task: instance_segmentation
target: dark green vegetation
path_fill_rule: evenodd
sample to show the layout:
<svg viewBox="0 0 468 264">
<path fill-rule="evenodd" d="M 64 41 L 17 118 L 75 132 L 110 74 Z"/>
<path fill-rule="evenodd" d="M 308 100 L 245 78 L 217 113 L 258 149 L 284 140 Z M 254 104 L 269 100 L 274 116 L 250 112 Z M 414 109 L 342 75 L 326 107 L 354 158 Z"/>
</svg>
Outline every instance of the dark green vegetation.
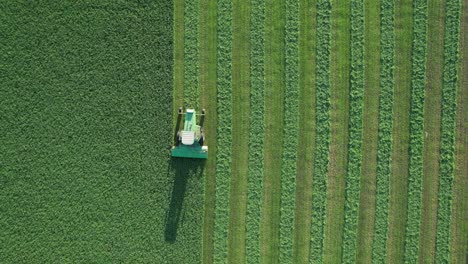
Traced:
<svg viewBox="0 0 468 264">
<path fill-rule="evenodd" d="M 92 3 L 59 2 L 51 3 L 4 1 L 0 5 L 0 68 L 2 73 L 0 79 L 0 202 L 0 255 L 3 263 L 64 262 L 153 262 L 164 263 L 168 260 L 181 263 L 200 260 L 203 202 L 202 164 L 169 160 L 169 150 L 173 135 L 172 101 L 173 73 L 173 4 L 171 0 L 148 3 L 118 3 L 103 1 Z"/>
<path fill-rule="evenodd" d="M 462 263 L 466 261 L 467 130 L 466 125 L 467 52 L 468 4 L 467 0 L 309 0 L 184 0 L 151 2 L 21 3 L 0 2 L 0 244 L 0 258 L 2 262 L 195 263 Z M 182 119 L 175 114 L 179 106 L 205 108 L 207 115 L 202 120 L 210 157 L 205 161 L 170 159 L 170 148 Z"/>
</svg>

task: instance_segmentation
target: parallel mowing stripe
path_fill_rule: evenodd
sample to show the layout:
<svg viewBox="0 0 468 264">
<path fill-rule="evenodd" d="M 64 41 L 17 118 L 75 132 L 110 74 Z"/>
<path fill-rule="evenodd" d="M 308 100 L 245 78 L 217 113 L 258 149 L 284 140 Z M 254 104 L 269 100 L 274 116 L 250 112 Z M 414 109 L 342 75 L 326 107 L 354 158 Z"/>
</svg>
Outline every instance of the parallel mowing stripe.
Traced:
<svg viewBox="0 0 468 264">
<path fill-rule="evenodd" d="M 436 263 L 449 263 L 450 257 L 450 233 L 451 211 L 452 186 L 454 175 L 454 144 L 457 88 L 458 76 L 459 44 L 460 16 L 460 9 L 461 7 L 460 0 L 448 0 L 446 6 L 445 36 L 444 45 L 444 65 L 442 98 L 441 137 L 439 179 L 438 204 L 437 218 L 436 257 Z"/>
<path fill-rule="evenodd" d="M 214 240 L 214 263 L 227 263 L 227 246 L 229 218 L 229 187 L 231 171 L 232 133 L 231 129 L 232 125 L 232 89 L 231 85 L 232 33 L 232 2 L 229 0 L 218 0 L 218 17 L 217 21 L 218 35 L 218 58 L 217 65 L 218 69 L 217 92 L 217 111 L 218 121 L 217 140 L 218 148 L 217 146 L 216 181 L 215 221 Z"/>
<path fill-rule="evenodd" d="M 422 199 L 421 201 L 423 166 L 422 160 L 423 154 L 423 150 L 424 132 L 423 128 L 424 120 L 424 106 L 425 88 L 426 66 L 427 32 L 427 0 L 416 0 L 413 2 L 414 12 L 413 37 L 412 56 L 412 71 L 411 94 L 410 127 L 409 173 L 408 178 L 408 197 L 406 227 L 405 248 L 405 263 L 416 263 L 418 258 L 421 215 Z"/>
<path fill-rule="evenodd" d="M 184 19 L 185 36 L 184 43 L 184 68 L 185 72 L 184 95 L 184 106 L 189 107 L 198 108 L 199 95 L 198 88 L 198 32 L 199 0 L 185 0 Z"/>
<path fill-rule="evenodd" d="M 299 52 L 298 48 L 299 16 L 299 8 L 297 0 L 287 0 L 286 5 L 285 46 L 285 72 L 284 117 L 283 148 L 281 182 L 281 204 L 280 227 L 280 263 L 293 263 L 293 232 L 294 222 L 296 166 L 297 160 L 298 136 L 299 125 L 298 114 L 299 109 L 298 105 L 299 101 L 299 83 L 298 58 Z"/>
<path fill-rule="evenodd" d="M 316 147 L 315 152 L 313 188 L 312 207 L 311 241 L 310 260 L 311 263 L 322 263 L 324 231 L 325 215 L 325 208 L 327 181 L 329 157 L 330 135 L 330 119 L 329 115 L 330 97 L 330 47 L 331 25 L 330 17 L 331 17 L 331 0 L 317 0 L 317 39 L 316 60 L 317 64 L 316 69 Z"/>
<path fill-rule="evenodd" d="M 363 106 L 364 84 L 364 24 L 364 9 L 363 0 L 351 0 L 351 65 L 350 88 L 350 107 L 349 136 L 348 167 L 346 183 L 345 220 L 344 226 L 343 243 L 343 263 L 355 263 L 356 259 L 356 247 L 359 205 L 362 156 L 362 132 L 363 126 L 362 122 Z"/>
<path fill-rule="evenodd" d="M 265 105 L 264 90 L 264 31 L 265 9 L 265 0 L 251 0 L 251 94 L 250 101 L 251 113 L 249 143 L 249 162 L 248 191 L 246 223 L 246 257 L 247 263 L 260 263 L 260 228 L 262 193 L 264 166 L 263 162 L 264 158 L 263 148 L 265 127 L 264 112 Z"/>
<path fill-rule="evenodd" d="M 376 263 L 384 263 L 386 260 L 386 249 L 389 227 L 389 222 L 388 218 L 390 190 L 389 189 L 391 169 L 392 138 L 393 120 L 394 73 L 395 42 L 394 25 L 395 5 L 394 0 L 383 0 L 381 3 L 381 52 L 380 94 L 379 98 L 378 137 L 377 163 L 376 206 L 374 233 L 372 257 L 372 261 Z"/>
</svg>

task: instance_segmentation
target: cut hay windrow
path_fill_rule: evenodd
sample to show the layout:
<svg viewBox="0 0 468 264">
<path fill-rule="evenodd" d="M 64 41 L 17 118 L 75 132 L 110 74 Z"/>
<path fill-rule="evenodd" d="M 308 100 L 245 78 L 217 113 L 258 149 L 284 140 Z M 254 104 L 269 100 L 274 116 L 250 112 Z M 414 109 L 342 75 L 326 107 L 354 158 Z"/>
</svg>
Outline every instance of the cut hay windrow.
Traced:
<svg viewBox="0 0 468 264">
<path fill-rule="evenodd" d="M 298 114 L 299 110 L 298 103 L 299 105 L 299 51 L 298 47 L 299 19 L 299 3 L 295 0 L 288 0 L 286 3 L 285 45 L 285 81 L 284 104 L 284 120 L 283 147 L 281 173 L 281 201 L 280 224 L 280 263 L 293 263 L 293 236 L 296 181 L 297 152 L 298 144 L 299 116 Z"/>
<path fill-rule="evenodd" d="M 378 263 L 385 263 L 387 254 L 387 242 L 389 227 L 389 222 L 388 215 L 389 207 L 391 164 L 392 142 L 393 115 L 394 77 L 395 37 L 394 28 L 395 3 L 394 0 L 382 0 L 381 5 L 381 60 L 379 107 L 378 128 L 377 171 L 376 184 L 376 200 L 375 215 L 374 232 L 372 252 L 372 261 Z"/>
<path fill-rule="evenodd" d="M 264 31 L 265 9 L 265 0 L 252 0 L 251 5 L 251 89 L 250 103 L 251 111 L 249 139 L 249 161 L 247 203 L 246 226 L 246 259 L 247 263 L 260 263 L 260 228 L 261 210 L 264 167 L 263 161 L 264 157 L 263 147 L 264 143 L 265 124 L 264 113 L 265 106 L 264 89 Z"/>
<path fill-rule="evenodd" d="M 359 207 L 360 187 L 362 160 L 362 134 L 363 124 L 362 120 L 363 108 L 364 82 L 364 7 L 363 0 L 351 0 L 351 65 L 350 88 L 349 138 L 348 149 L 348 166 L 346 180 L 346 185 L 345 218 L 343 236 L 343 255 L 342 259 L 343 263 L 355 263 L 356 259 L 356 247 Z"/>
<path fill-rule="evenodd" d="M 457 86 L 458 80 L 459 45 L 460 27 L 460 11 L 461 5 L 460 0 L 448 0 L 446 4 L 445 36 L 444 43 L 444 64 L 443 75 L 441 136 L 439 178 L 437 221 L 436 230 L 437 230 L 436 241 L 436 263 L 450 263 L 450 231 L 452 204 L 452 191 L 454 175 L 454 153 L 456 109 Z"/>
<path fill-rule="evenodd" d="M 232 36 L 232 2 L 229 0 L 218 0 L 218 18 L 217 22 L 218 36 L 218 58 L 217 65 L 218 69 L 217 76 L 217 109 L 218 123 L 217 134 L 216 177 L 215 224 L 214 233 L 214 263 L 227 263 L 227 248 L 229 217 L 229 200 L 231 165 L 232 139 L 232 86 L 231 82 Z"/>
<path fill-rule="evenodd" d="M 311 233 L 310 254 L 309 259 L 311 263 L 322 263 L 325 215 L 325 208 L 329 157 L 330 135 L 330 119 L 329 115 L 330 101 L 330 49 L 331 27 L 331 0 L 317 0 L 317 26 L 316 37 L 317 41 L 316 56 L 316 133 L 316 147 L 315 152 L 312 204 Z"/>
<path fill-rule="evenodd" d="M 184 71 L 185 75 L 184 90 L 184 107 L 193 108 L 198 109 L 199 94 L 198 87 L 198 37 L 198 28 L 199 6 L 199 0 L 185 0 L 184 11 L 184 28 L 185 32 L 184 43 Z"/>
<path fill-rule="evenodd" d="M 410 138 L 409 161 L 408 188 L 408 195 L 405 244 L 405 255 L 404 259 L 405 263 L 416 263 L 418 259 L 420 230 L 422 202 L 423 149 L 424 135 L 424 109 L 426 66 L 427 34 L 427 0 L 415 0 L 413 3 L 414 13 L 413 32 L 412 55 L 411 105 L 410 114 Z"/>
</svg>

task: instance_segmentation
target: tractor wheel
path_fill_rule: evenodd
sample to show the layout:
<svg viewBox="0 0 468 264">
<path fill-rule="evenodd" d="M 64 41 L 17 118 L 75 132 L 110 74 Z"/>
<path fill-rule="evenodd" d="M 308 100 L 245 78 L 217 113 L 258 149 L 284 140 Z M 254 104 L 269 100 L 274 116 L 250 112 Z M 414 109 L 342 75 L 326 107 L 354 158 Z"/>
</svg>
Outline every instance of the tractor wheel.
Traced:
<svg viewBox="0 0 468 264">
<path fill-rule="evenodd" d="M 179 107 L 178 112 L 179 115 L 183 114 L 183 112 L 182 107 Z"/>
<path fill-rule="evenodd" d="M 205 109 L 203 107 L 202 111 L 202 115 L 205 115 Z"/>
<path fill-rule="evenodd" d="M 199 143 L 202 147 L 203 146 L 205 139 L 204 133 L 202 133 L 200 138 Z"/>
</svg>

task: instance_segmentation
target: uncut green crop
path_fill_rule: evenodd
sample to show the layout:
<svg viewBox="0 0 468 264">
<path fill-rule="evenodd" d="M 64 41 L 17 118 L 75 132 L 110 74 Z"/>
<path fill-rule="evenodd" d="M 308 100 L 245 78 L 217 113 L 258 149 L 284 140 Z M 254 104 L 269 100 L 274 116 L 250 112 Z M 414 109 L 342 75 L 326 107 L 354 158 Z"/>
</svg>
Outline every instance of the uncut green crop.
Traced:
<svg viewBox="0 0 468 264">
<path fill-rule="evenodd" d="M 216 193 L 214 243 L 214 263 L 223 263 L 227 262 L 227 248 L 229 217 L 229 198 L 231 167 L 232 137 L 232 87 L 231 83 L 232 39 L 232 2 L 229 0 L 220 0 L 218 3 L 218 18 L 217 22 L 218 34 L 218 58 L 217 103 L 218 124 L 217 133 L 217 142 L 218 142 L 216 162 Z"/>
<path fill-rule="evenodd" d="M 454 172 L 454 143 L 456 108 L 456 101 L 458 77 L 459 44 L 460 20 L 460 0 L 448 0 L 446 4 L 446 11 L 444 49 L 444 68 L 443 77 L 441 129 L 441 138 L 442 140 L 440 149 L 439 186 L 438 197 L 436 248 L 436 263 L 449 263 L 450 257 L 450 233 L 452 192 Z"/>
<path fill-rule="evenodd" d="M 185 31 L 184 40 L 184 71 L 185 76 L 184 89 L 184 106 L 198 109 L 199 92 L 198 91 L 198 27 L 199 5 L 199 0 L 185 0 L 184 11 L 184 27 Z"/>
<path fill-rule="evenodd" d="M 264 154 L 263 150 L 264 146 L 265 121 L 264 116 L 265 101 L 264 94 L 264 34 L 265 4 L 265 0 L 252 0 L 251 5 L 251 88 L 250 104 L 251 110 L 249 140 L 249 161 L 248 192 L 246 222 L 246 257 L 247 263 L 260 263 L 260 231 L 262 184 L 264 169 Z"/>
<path fill-rule="evenodd" d="M 363 105 L 364 83 L 364 66 L 363 62 L 364 58 L 364 9 L 363 0 L 351 0 L 351 65 L 350 88 L 350 107 L 348 159 L 348 164 L 346 180 L 345 222 L 344 223 L 343 246 L 343 263 L 354 263 L 356 260 L 356 243 L 358 220 L 361 172 L 362 158 L 362 119 Z"/>
<path fill-rule="evenodd" d="M 388 216 L 390 191 L 389 190 L 391 170 L 392 133 L 393 125 L 394 75 L 395 40 L 394 27 L 395 4 L 394 0 L 382 0 L 381 4 L 381 59 L 380 86 L 378 128 L 377 170 L 376 185 L 376 202 L 374 232 L 372 254 L 372 261 L 378 263 L 386 263 L 387 246 L 386 248 L 389 228 L 389 223 Z"/>
<path fill-rule="evenodd" d="M 325 216 L 326 212 L 325 208 L 327 181 L 329 158 L 330 132 L 330 119 L 329 115 L 330 101 L 330 63 L 331 13 L 331 4 L 330 0 L 317 0 L 317 24 L 316 77 L 316 85 L 317 89 L 316 94 L 316 144 L 314 165 L 314 169 L 312 205 L 312 214 L 310 256 L 309 258 L 311 263 L 322 263 L 324 231 Z"/>
<path fill-rule="evenodd" d="M 422 201 L 421 200 L 422 184 L 423 166 L 422 161 L 423 157 L 424 125 L 424 104 L 425 88 L 426 66 L 427 32 L 427 4 L 426 0 L 417 0 L 413 1 L 414 13 L 412 59 L 411 102 L 410 119 L 410 139 L 408 187 L 408 198 L 405 245 L 405 263 L 416 263 L 418 258 L 420 229 Z"/>
<path fill-rule="evenodd" d="M 284 98 L 284 129 L 282 161 L 281 186 L 281 204 L 280 227 L 280 263 L 293 263 L 293 235 L 294 219 L 295 197 L 295 186 L 299 123 L 298 116 L 299 109 L 298 105 L 299 101 L 299 81 L 298 60 L 299 52 L 298 48 L 299 16 L 299 8 L 298 1 L 294 0 L 287 0 L 286 5 L 285 46 L 285 80 L 286 84 Z"/>
</svg>

